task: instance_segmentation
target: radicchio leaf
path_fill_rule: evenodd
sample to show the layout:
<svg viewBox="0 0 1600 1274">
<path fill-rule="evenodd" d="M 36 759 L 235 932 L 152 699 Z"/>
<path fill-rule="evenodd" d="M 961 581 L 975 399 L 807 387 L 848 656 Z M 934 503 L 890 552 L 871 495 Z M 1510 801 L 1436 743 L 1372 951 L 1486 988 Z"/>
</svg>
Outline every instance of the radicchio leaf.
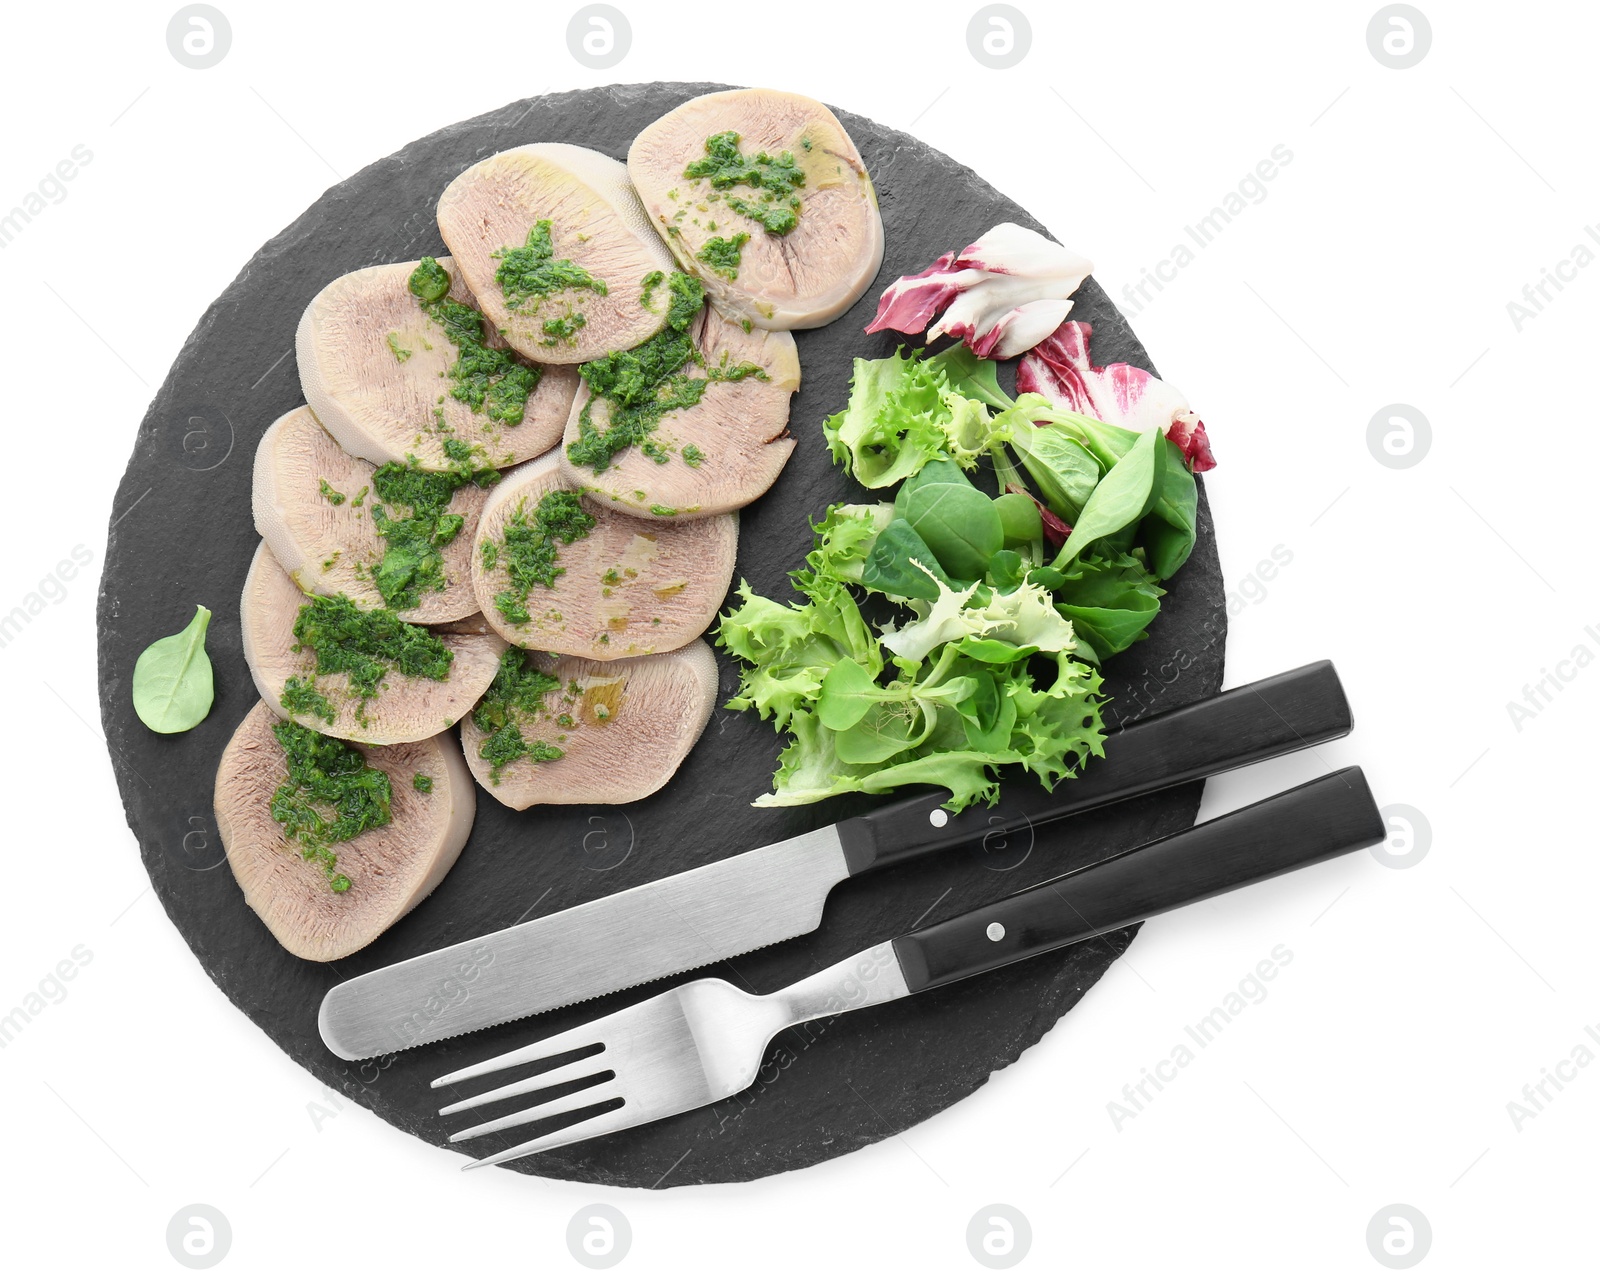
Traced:
<svg viewBox="0 0 1600 1274">
<path fill-rule="evenodd" d="M 1069 298 L 1094 269 L 1090 261 L 1035 232 L 1011 223 L 1001 223 L 959 253 L 945 253 L 921 273 L 902 277 L 883 292 L 875 318 L 865 331 L 893 330 L 912 335 L 926 331 L 931 340 L 947 334 L 965 341 L 979 358 L 1007 359 L 1025 352 L 1057 330 L 1074 304 Z"/>
<path fill-rule="evenodd" d="M 1040 393 L 1063 408 L 1134 430 L 1158 430 L 1179 447 L 1192 471 L 1205 472 L 1216 466 L 1204 425 L 1180 391 L 1141 369 L 1122 362 L 1096 367 L 1089 357 L 1091 324 L 1068 320 L 1032 349 L 1018 362 L 1017 391 Z"/>
</svg>

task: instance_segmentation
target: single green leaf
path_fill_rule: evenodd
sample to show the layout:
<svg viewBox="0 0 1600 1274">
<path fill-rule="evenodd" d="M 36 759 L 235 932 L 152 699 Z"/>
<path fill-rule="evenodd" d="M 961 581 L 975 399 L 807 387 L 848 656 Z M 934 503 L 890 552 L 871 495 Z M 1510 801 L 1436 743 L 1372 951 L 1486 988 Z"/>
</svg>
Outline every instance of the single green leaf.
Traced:
<svg viewBox="0 0 1600 1274">
<path fill-rule="evenodd" d="M 896 495 L 893 506 L 896 515 L 905 518 L 907 504 L 912 494 L 922 486 L 949 483 L 957 485 L 972 485 L 960 467 L 952 460 L 943 457 L 930 461 L 920 470 L 902 483 Z"/>
<path fill-rule="evenodd" d="M 905 703 L 873 703 L 859 722 L 849 729 L 838 732 L 834 740 L 835 751 L 840 761 L 853 765 L 877 765 L 891 757 L 918 746 L 926 735 L 930 724 L 920 712 L 908 712 Z"/>
<path fill-rule="evenodd" d="M 864 587 L 895 597 L 916 598 L 931 601 L 939 597 L 939 582 L 951 583 L 932 550 L 905 520 L 896 518 L 877 538 L 862 567 L 860 581 Z"/>
<path fill-rule="evenodd" d="M 1176 444 L 1164 438 L 1159 448 L 1161 464 L 1159 497 L 1141 524 L 1139 537 L 1145 547 L 1155 576 L 1160 579 L 1170 578 L 1187 560 L 1195 544 L 1198 492 L 1195 480 Z"/>
<path fill-rule="evenodd" d="M 1001 549 L 992 556 L 986 568 L 985 578 L 994 587 L 1001 590 L 1010 590 L 1022 582 L 1025 568 L 1024 558 L 1013 549 Z"/>
<path fill-rule="evenodd" d="M 1053 412 L 1049 417 L 1051 425 L 1064 429 L 1083 444 L 1095 456 L 1103 471 L 1112 468 L 1138 444 L 1142 431 L 1132 430 L 1077 413 Z"/>
<path fill-rule="evenodd" d="M 961 640 L 956 647 L 958 652 L 984 663 L 1006 665 L 1025 659 L 1038 651 L 1039 647 L 1031 645 L 1019 646 L 999 639 L 967 637 Z"/>
<path fill-rule="evenodd" d="M 1121 652 L 1147 635 L 1146 631 L 1160 609 L 1160 602 L 1153 599 L 1143 598 L 1124 608 L 1099 608 L 1059 605 L 1056 609 L 1073 624 L 1075 636 L 1092 649 L 1100 660 Z"/>
<path fill-rule="evenodd" d="M 1042 521 L 1037 506 L 1029 495 L 1011 491 L 998 497 L 993 501 L 1001 519 L 1004 544 L 1008 547 L 1031 545 L 1040 541 L 1043 533 Z"/>
<path fill-rule="evenodd" d="M 1133 447 L 1102 479 L 1087 502 L 1071 534 L 1052 564 L 1059 569 L 1069 563 L 1092 543 L 1135 526 L 1150 510 L 1159 498 L 1162 472 L 1156 445 L 1165 441 L 1158 432 L 1150 431 L 1141 435 Z"/>
<path fill-rule="evenodd" d="M 873 704 L 872 694 L 879 689 L 871 675 L 862 667 L 852 661 L 843 661 L 834 665 L 822 679 L 817 708 L 818 717 L 827 728 L 837 731 L 848 730 L 862 719 Z"/>
<path fill-rule="evenodd" d="M 170 734 L 188 731 L 205 719 L 214 701 L 213 669 L 204 647 L 211 611 L 198 605 L 195 616 L 182 632 L 155 641 L 140 654 L 134 668 L 131 690 L 136 713 L 146 726 L 157 733 Z"/>
<path fill-rule="evenodd" d="M 1064 428 L 1048 424 L 1013 430 L 1011 443 L 1048 507 L 1069 524 L 1076 523 L 1102 476 L 1105 469 L 1093 453 Z"/>
<path fill-rule="evenodd" d="M 977 677 L 978 690 L 958 706 L 965 728 L 967 745 L 975 752 L 996 753 L 1008 748 L 1017 713 L 1015 701 L 1002 693 L 994 676 L 985 675 Z"/>
<path fill-rule="evenodd" d="M 1003 545 L 1003 531 L 999 514 L 991 500 L 968 483 L 933 483 L 918 487 L 906 501 L 905 518 L 933 552 L 947 572 L 957 579 L 974 580 L 982 578 L 987 562 Z"/>
<path fill-rule="evenodd" d="M 908 785 L 931 784 L 946 787 L 952 795 L 943 807 L 956 812 L 978 801 L 993 804 L 998 796 L 998 784 L 993 775 L 994 768 L 1016 758 L 1005 752 L 998 756 L 970 750 L 940 752 L 916 756 L 876 770 L 856 781 L 851 789 L 875 793 L 886 792 Z"/>
<path fill-rule="evenodd" d="M 1013 405 L 1013 401 L 1001 389 L 998 382 L 998 365 L 993 361 L 978 357 L 963 341 L 926 360 L 927 366 L 943 371 L 952 390 L 970 399 L 974 399 L 998 410 L 1003 410 Z"/>
<path fill-rule="evenodd" d="M 1112 656 L 1143 638 L 1148 627 L 1158 613 L 1164 591 L 1140 557 L 1129 553 L 1108 553 L 1099 547 L 1070 564 L 1053 586 L 1058 612 L 1072 621 L 1075 632 L 1098 660 Z"/>
</svg>

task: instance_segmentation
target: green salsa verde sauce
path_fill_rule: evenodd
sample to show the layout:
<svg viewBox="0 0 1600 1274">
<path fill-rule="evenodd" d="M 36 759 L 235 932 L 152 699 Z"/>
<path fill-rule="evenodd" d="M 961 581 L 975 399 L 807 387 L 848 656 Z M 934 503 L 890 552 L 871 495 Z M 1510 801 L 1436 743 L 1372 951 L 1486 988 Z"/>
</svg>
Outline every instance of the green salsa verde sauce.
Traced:
<svg viewBox="0 0 1600 1274">
<path fill-rule="evenodd" d="M 526 756 L 536 763 L 561 759 L 566 754 L 560 748 L 540 740 L 529 740 L 523 735 L 520 722 L 527 717 L 548 716 L 547 696 L 561 689 L 559 680 L 535 667 L 528 651 L 515 647 L 504 651 L 494 680 L 473 712 L 473 721 L 486 736 L 479 748 L 479 756 L 491 764 L 491 783 L 498 784 L 505 768 Z M 560 701 L 560 707 L 568 707 L 577 696 L 576 682 L 569 685 Z M 564 712 L 559 720 L 571 720 Z"/>
<path fill-rule="evenodd" d="M 455 540 L 464 525 L 464 515 L 447 512 L 456 492 L 470 483 L 486 489 L 501 477 L 495 469 L 474 465 L 472 448 L 458 439 L 446 438 L 443 445 L 452 467 L 444 472 L 423 471 L 414 456 L 408 456 L 407 463 L 388 462 L 374 473 L 373 528 L 387 542 L 383 557 L 372 573 L 372 581 L 389 609 L 402 610 L 417 607 L 423 593 L 444 591 L 447 583 L 441 550 Z M 392 511 L 408 508 L 410 513 L 397 518 Z"/>
<path fill-rule="evenodd" d="M 391 609 L 363 609 L 344 595 L 309 597 L 301 607 L 294 625 L 295 648 L 313 654 L 315 677 L 346 673 L 349 694 L 356 701 L 358 722 L 366 723 L 365 706 L 379 694 L 388 672 L 398 671 L 401 675 L 443 681 L 448 677 L 454 654 L 440 638 L 425 627 L 404 622 Z M 333 720 L 333 707 L 311 679 L 291 679 L 295 701 L 309 706 L 305 714 Z M 282 700 L 287 711 L 298 712 L 287 700 Z"/>
<path fill-rule="evenodd" d="M 485 540 L 480 549 L 486 570 L 505 562 L 509 586 L 495 596 L 496 609 L 512 624 L 526 624 L 532 621 L 526 602 L 535 585 L 550 589 L 566 569 L 558 564 L 559 545 L 573 543 L 587 536 L 597 523 L 595 518 L 585 510 L 578 492 L 559 490 L 547 492 L 529 512 L 526 500 L 520 501 L 508 517 L 501 540 Z"/>
<path fill-rule="evenodd" d="M 696 255 L 696 259 L 704 263 L 716 273 L 731 281 L 737 279 L 742 256 L 742 247 L 751 237 L 745 232 L 739 232 L 728 238 L 715 237 L 710 239 Z"/>
<path fill-rule="evenodd" d="M 458 357 L 447 374 L 453 383 L 449 395 L 497 423 L 513 427 L 523 421 L 528 400 L 540 382 L 543 369 L 520 362 L 510 350 L 485 344 L 483 314 L 471 306 L 447 299 L 452 278 L 435 258 L 424 256 L 409 278 L 408 287 L 427 316 L 440 326 L 456 349 Z"/>
<path fill-rule="evenodd" d="M 608 284 L 568 258 L 555 258 L 552 234 L 553 221 L 545 219 L 534 222 L 522 246 L 502 248 L 494 255 L 499 262 L 494 276 L 509 311 L 520 312 L 532 301 L 531 309 L 537 312 L 554 296 L 587 291 L 599 296 L 608 296 Z M 543 320 L 541 344 L 550 347 L 571 343 L 587 321 L 571 295 L 564 297 L 564 313 Z"/>
<path fill-rule="evenodd" d="M 292 676 L 286 682 L 284 689 L 280 695 L 280 703 L 286 711 L 295 716 L 312 716 L 331 724 L 336 716 L 332 705 L 328 699 L 315 689 L 314 681 Z"/>
<path fill-rule="evenodd" d="M 279 721 L 272 728 L 286 761 L 287 777 L 274 793 L 269 807 L 273 818 L 284 827 L 286 839 L 296 844 L 306 861 L 314 861 L 322 868 L 334 893 L 344 893 L 352 886 L 349 877 L 337 871 L 337 857 L 331 847 L 390 822 L 392 793 L 388 774 L 367 764 L 364 754 L 343 741 L 325 736 L 295 722 Z"/>
<path fill-rule="evenodd" d="M 580 366 L 579 373 L 591 393 L 578 415 L 579 437 L 567 446 L 567 456 L 574 464 L 588 468 L 597 475 L 607 470 L 620 452 L 635 445 L 655 463 L 666 464 L 671 456 L 652 436 L 666 414 L 697 406 L 711 382 L 736 381 L 752 376 L 766 380 L 766 372 L 751 363 L 707 367 L 688 330 L 705 302 L 704 286 L 692 276 L 675 270 L 667 280 L 670 299 L 665 324 L 655 335 L 632 349 L 614 352 Z M 599 398 L 608 403 L 608 427 L 603 430 L 592 420 L 592 404 Z M 704 376 L 689 376 L 689 366 L 702 368 Z"/>
<path fill-rule="evenodd" d="M 685 167 L 684 178 L 706 180 L 713 190 L 721 192 L 728 209 L 759 224 L 769 235 L 784 236 L 796 227 L 803 206 L 796 191 L 805 184 L 805 175 L 791 151 L 784 151 L 775 157 L 764 151 L 749 156 L 739 151 L 740 135 L 731 130 L 709 136 L 704 143 L 705 154 Z M 730 280 L 737 278 L 743 247 L 750 237 L 742 232 L 732 236 L 710 239 L 696 256 L 718 274 Z M 738 186 L 748 189 L 755 197 L 749 198 L 729 192 Z"/>
<path fill-rule="evenodd" d="M 652 312 L 652 302 L 655 291 L 665 280 L 664 272 L 656 270 L 646 274 L 641 281 L 640 306 L 644 309 Z"/>
</svg>

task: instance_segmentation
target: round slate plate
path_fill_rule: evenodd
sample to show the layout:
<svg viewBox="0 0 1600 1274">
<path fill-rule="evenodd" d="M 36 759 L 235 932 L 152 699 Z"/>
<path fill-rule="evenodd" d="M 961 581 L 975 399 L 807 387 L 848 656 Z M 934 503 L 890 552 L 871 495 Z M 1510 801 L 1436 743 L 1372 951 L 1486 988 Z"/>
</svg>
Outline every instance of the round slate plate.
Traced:
<svg viewBox="0 0 1600 1274">
<path fill-rule="evenodd" d="M 440 1146 L 455 1123 L 440 1120 L 430 1078 L 641 998 L 663 984 L 365 1063 L 345 1063 L 322 1047 L 315 1024 L 320 998 L 337 980 L 807 830 L 865 807 L 842 800 L 797 810 L 754 810 L 749 801 L 768 788 L 780 742 L 768 724 L 720 709 L 677 777 L 655 797 L 624 807 L 562 807 L 513 813 L 481 793 L 475 828 L 460 861 L 433 896 L 371 946 L 334 966 L 304 962 L 284 952 L 245 904 L 215 835 L 211 785 L 221 750 L 256 698 L 240 648 L 237 601 L 256 541 L 249 500 L 253 450 L 266 425 L 302 401 L 291 344 L 303 306 L 332 278 L 360 267 L 444 252 L 432 216 L 439 190 L 476 159 L 533 140 L 577 142 L 623 158 L 633 137 L 657 116 L 716 85 L 652 83 L 531 98 L 432 134 L 334 187 L 256 255 L 200 320 L 143 421 L 113 511 L 98 616 L 102 716 L 119 788 L 156 894 L 210 977 L 281 1047 L 319 1079 L 408 1132 Z M 519 1171 L 588 1182 L 645 1187 L 746 1180 L 823 1161 L 905 1130 L 974 1091 L 1070 1009 L 1132 939 L 1132 929 L 907 1001 L 789 1031 L 774 1042 L 754 1088 L 717 1106 L 514 1164 Z M 841 111 L 878 188 L 888 242 L 881 279 L 849 313 L 825 329 L 796 333 L 805 381 L 791 412 L 798 447 L 773 492 L 744 512 L 737 575 L 776 598 L 810 546 L 806 523 L 834 499 L 863 497 L 828 459 L 819 422 L 846 402 L 852 357 L 886 355 L 895 339 L 862 334 L 883 284 L 1005 220 L 1040 224 L 965 168 L 907 135 Z M 767 992 L 910 927 L 977 906 L 1112 851 L 1190 825 L 1201 793 L 1194 785 L 1050 829 L 882 873 L 836 889 L 817 932 L 704 971 Z M 1202 492 L 1199 546 L 1166 600 L 1152 638 L 1121 656 L 1107 679 L 1113 724 L 1214 693 L 1220 687 L 1226 618 L 1211 520 Z M 136 720 L 128 693 L 133 661 L 148 642 L 183 627 L 197 602 L 209 606 L 218 698 L 208 720 L 184 736 L 155 736 Z M 1074 316 L 1093 322 L 1096 361 L 1150 364 L 1127 325 L 1092 279 L 1079 290 Z M 723 658 L 723 690 L 731 694 L 736 673 Z M 485 1138 L 480 1154 L 513 1143 Z"/>
</svg>

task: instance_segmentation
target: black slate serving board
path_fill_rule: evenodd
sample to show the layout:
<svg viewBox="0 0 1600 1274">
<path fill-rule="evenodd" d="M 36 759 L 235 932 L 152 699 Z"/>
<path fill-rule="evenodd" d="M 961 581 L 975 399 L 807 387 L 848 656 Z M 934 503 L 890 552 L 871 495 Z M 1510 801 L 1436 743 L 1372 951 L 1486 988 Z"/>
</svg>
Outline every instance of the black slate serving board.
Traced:
<svg viewBox="0 0 1600 1274">
<path fill-rule="evenodd" d="M 663 984 L 369 1062 L 346 1063 L 325 1050 L 316 1031 L 317 1006 L 329 985 L 367 970 L 801 832 L 866 807 L 848 800 L 789 810 L 754 810 L 748 802 L 767 789 L 781 741 L 766 723 L 719 708 L 699 745 L 664 791 L 631 806 L 507 810 L 481 792 L 470 844 L 434 896 L 368 948 L 332 966 L 304 962 L 284 952 L 244 903 L 215 832 L 211 786 L 221 750 L 256 698 L 240 648 L 237 603 L 256 538 L 249 507 L 252 454 L 265 427 L 302 401 L 291 342 L 303 306 L 332 278 L 363 266 L 444 252 L 431 211 L 442 187 L 478 158 L 529 141 L 571 141 L 622 158 L 638 130 L 685 99 L 721 86 L 656 83 L 529 98 L 429 135 L 334 187 L 257 254 L 200 320 L 143 420 L 113 510 L 98 615 L 102 715 L 117 781 L 156 894 L 210 977 L 275 1042 L 320 1080 L 404 1130 L 439 1146 L 460 1122 L 440 1120 L 430 1078 L 641 998 Z M 588 1182 L 647 1187 L 746 1180 L 817 1163 L 903 1131 L 973 1092 L 1067 1012 L 1126 947 L 1137 927 L 904 1002 L 787 1031 L 771 1046 L 756 1086 L 733 1101 L 511 1165 L 522 1172 Z M 863 496 L 828 460 L 819 422 L 846 402 L 852 357 L 880 357 L 895 346 L 893 334 L 862 335 L 882 286 L 1005 219 L 1041 229 L 1040 223 L 962 166 L 906 134 L 840 111 L 876 182 L 888 241 L 881 278 L 847 315 L 825 329 L 797 333 L 804 381 L 790 418 L 799 445 L 774 490 L 744 512 L 736 577 L 777 598 L 810 545 L 806 525 L 832 500 Z M 927 920 L 940 920 L 1121 848 L 1191 825 L 1201 796 L 1199 784 L 871 877 L 836 889 L 817 932 L 706 970 L 762 993 Z M 1226 617 L 1211 518 L 1202 490 L 1199 545 L 1167 597 L 1151 638 L 1118 658 L 1107 677 L 1111 724 L 1193 701 L 1220 688 Z M 209 606 L 218 699 L 208 720 L 184 736 L 154 736 L 134 717 L 128 689 L 134 660 L 148 642 L 183 627 L 197 602 Z M 1095 361 L 1151 365 L 1139 342 L 1093 279 L 1080 288 L 1073 316 L 1092 322 Z M 731 693 L 737 674 L 721 655 L 723 691 Z M 481 1153 L 515 1142 L 489 1138 L 473 1145 Z M 1067 207 L 1051 211 L 1057 226 L 1071 224 Z"/>
</svg>

